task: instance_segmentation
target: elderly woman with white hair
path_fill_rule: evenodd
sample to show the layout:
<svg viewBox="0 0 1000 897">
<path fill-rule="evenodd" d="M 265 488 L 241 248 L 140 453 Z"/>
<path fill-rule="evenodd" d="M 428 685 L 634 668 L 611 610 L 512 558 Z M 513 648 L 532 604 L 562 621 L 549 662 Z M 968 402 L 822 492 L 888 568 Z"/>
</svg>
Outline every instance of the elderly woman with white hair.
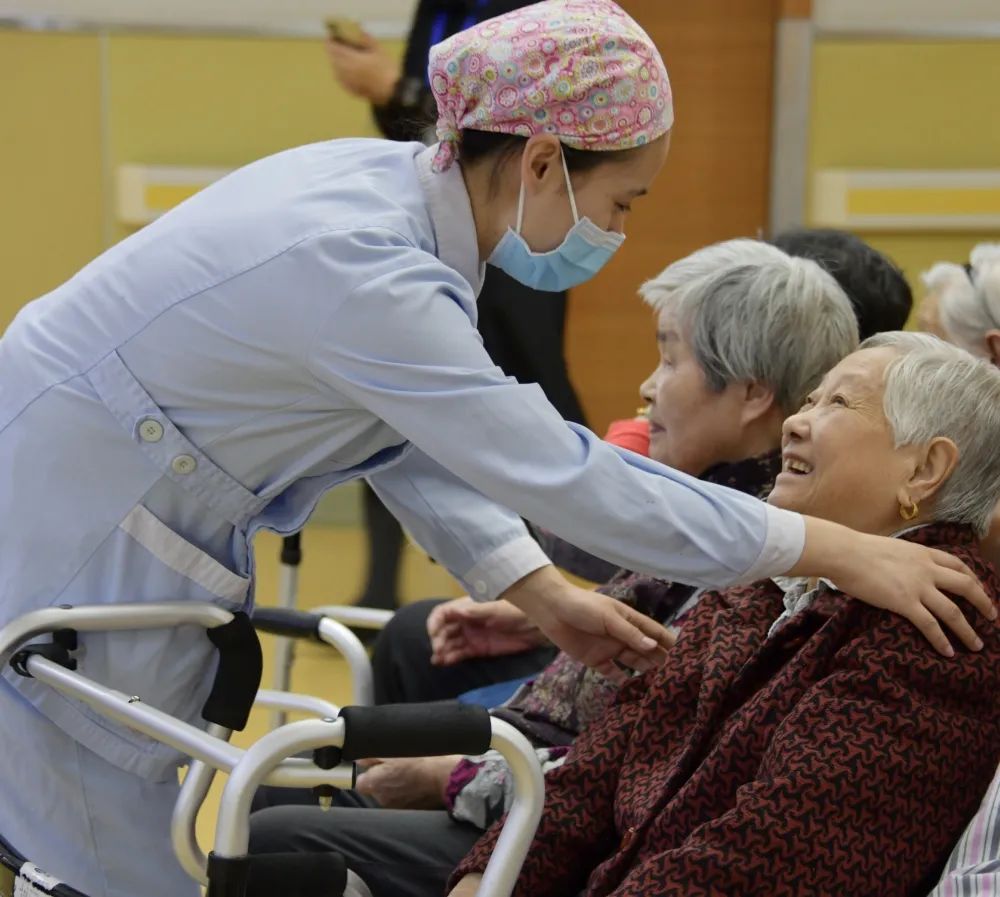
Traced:
<svg viewBox="0 0 1000 897">
<path fill-rule="evenodd" d="M 843 593 L 829 581 L 777 579 L 702 595 L 663 666 L 623 686 L 615 705 L 580 736 L 563 764 L 547 776 L 546 808 L 515 893 L 535 897 L 648 897 L 800 897 L 809 893 L 922 897 L 991 780 L 1000 743 L 1000 629 L 982 627 L 982 652 L 963 650 L 950 663 L 934 652 L 904 620 Z M 894 333 L 873 337 L 829 372 L 783 429 L 783 466 L 769 501 L 777 506 L 815 514 L 862 530 L 932 546 L 961 558 L 978 572 L 994 603 L 1000 595 L 1000 579 L 979 553 L 978 543 L 1000 494 L 1000 371 L 927 334 Z M 499 832 L 492 827 L 455 873 L 453 897 L 472 894 Z"/>
<path fill-rule="evenodd" d="M 969 263 L 960 265 L 949 262 L 939 262 L 921 276 L 927 291 L 921 304 L 918 319 L 920 329 L 936 335 L 965 349 L 977 357 L 986 358 L 996 365 L 1000 365 L 1000 243 L 981 243 L 972 250 Z"/>
</svg>

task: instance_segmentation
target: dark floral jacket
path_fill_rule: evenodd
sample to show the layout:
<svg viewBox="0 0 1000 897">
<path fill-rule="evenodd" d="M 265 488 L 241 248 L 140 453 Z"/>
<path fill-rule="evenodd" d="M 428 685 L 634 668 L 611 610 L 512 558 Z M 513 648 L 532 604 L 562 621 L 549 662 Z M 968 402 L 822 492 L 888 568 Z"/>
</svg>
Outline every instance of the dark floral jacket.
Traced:
<svg viewBox="0 0 1000 897">
<path fill-rule="evenodd" d="M 938 655 L 909 621 L 828 589 L 769 636 L 772 625 L 784 610 L 782 590 L 770 580 L 701 597 L 664 666 L 626 684 L 613 707 L 578 738 L 563 764 L 546 776 L 546 808 L 515 893 L 527 897 L 737 897 L 907 897 L 926 894 L 993 777 L 1000 753 L 1000 627 L 970 615 L 986 645 L 981 653 L 968 652 L 958 643 L 954 660 Z M 1000 588 L 997 573 L 982 558 L 970 529 L 937 523 L 902 536 L 955 554 L 972 568 L 996 602 Z M 500 829 L 494 825 L 462 863 L 453 880 L 484 869 Z"/>
</svg>

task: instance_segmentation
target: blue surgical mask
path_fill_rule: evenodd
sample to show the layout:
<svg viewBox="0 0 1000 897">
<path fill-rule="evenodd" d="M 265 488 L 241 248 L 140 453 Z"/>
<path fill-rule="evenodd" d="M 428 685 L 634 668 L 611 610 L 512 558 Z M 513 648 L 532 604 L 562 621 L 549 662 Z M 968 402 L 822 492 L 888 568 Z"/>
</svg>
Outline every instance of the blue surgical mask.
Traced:
<svg viewBox="0 0 1000 897">
<path fill-rule="evenodd" d="M 525 201 L 525 188 L 522 181 L 519 198 L 516 230 L 509 228 L 487 261 L 523 284 L 541 291 L 562 292 L 589 280 L 600 271 L 624 242 L 624 235 L 603 230 L 586 217 L 579 218 L 575 197 L 564 154 L 562 162 L 571 207 L 575 223 L 560 246 L 550 252 L 533 252 L 521 235 Z"/>
</svg>

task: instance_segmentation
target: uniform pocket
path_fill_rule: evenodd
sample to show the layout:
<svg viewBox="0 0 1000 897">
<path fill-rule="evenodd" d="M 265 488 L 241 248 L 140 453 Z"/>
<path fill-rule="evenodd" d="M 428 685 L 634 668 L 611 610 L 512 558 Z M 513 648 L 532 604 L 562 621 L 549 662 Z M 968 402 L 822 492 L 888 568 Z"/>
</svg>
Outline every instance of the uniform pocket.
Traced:
<svg viewBox="0 0 1000 897">
<path fill-rule="evenodd" d="M 249 587 L 249 579 L 238 575 L 183 538 L 167 526 L 142 505 L 137 505 L 118 526 L 169 570 L 185 578 L 208 594 L 229 604 L 239 606 L 245 601 Z"/>
</svg>

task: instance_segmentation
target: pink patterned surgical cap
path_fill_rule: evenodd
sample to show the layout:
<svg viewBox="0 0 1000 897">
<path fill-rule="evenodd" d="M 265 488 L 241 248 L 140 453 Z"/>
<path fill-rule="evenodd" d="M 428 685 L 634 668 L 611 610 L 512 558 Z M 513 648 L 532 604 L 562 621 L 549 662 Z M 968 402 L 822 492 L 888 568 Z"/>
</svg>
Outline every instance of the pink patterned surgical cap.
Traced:
<svg viewBox="0 0 1000 897">
<path fill-rule="evenodd" d="M 449 169 L 457 157 L 461 131 L 467 129 L 528 137 L 549 132 L 573 149 L 609 151 L 628 149 L 647 144 L 668 132 L 673 123 L 672 95 L 666 68 L 656 47 L 636 22 L 611 0 L 547 0 L 483 22 L 444 41 L 431 49 L 429 75 L 438 110 L 437 136 L 441 144 L 433 167 L 439 172 Z"/>
</svg>

